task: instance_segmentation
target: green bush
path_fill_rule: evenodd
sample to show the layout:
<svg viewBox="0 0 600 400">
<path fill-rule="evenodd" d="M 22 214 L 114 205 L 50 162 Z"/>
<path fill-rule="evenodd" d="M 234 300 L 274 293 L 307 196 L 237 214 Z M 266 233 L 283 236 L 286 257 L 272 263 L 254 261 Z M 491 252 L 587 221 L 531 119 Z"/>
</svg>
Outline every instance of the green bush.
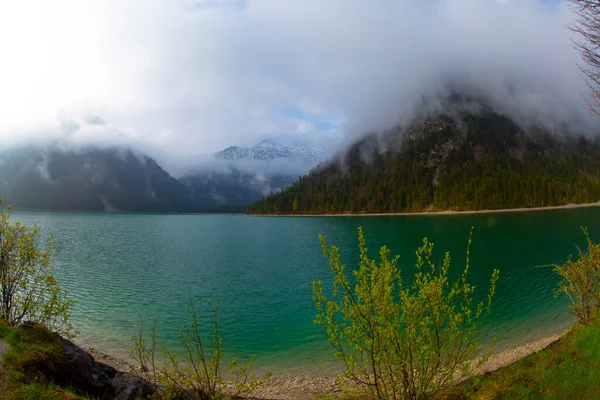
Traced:
<svg viewBox="0 0 600 400">
<path fill-rule="evenodd" d="M 158 390 L 155 397 L 159 399 L 184 398 L 205 400 L 222 399 L 250 395 L 263 381 L 256 378 L 253 368 L 253 358 L 246 365 L 241 364 L 234 358 L 226 363 L 223 341 L 219 331 L 219 303 L 215 306 L 209 305 L 212 317 L 210 335 L 206 336 L 202 333 L 199 314 L 202 303 L 194 304 L 190 299 L 188 324 L 180 329 L 179 336 L 183 361 L 180 360 L 180 355 L 162 346 L 162 354 L 159 354 L 156 327 L 156 320 L 148 329 L 144 318 L 139 318 L 132 354 L 142 371 L 146 380 L 162 390 Z"/>
<path fill-rule="evenodd" d="M 416 271 L 412 285 L 405 285 L 396 263 L 400 257 L 390 258 L 390 250 L 385 246 L 380 248 L 380 264 L 369 258 L 363 231 L 359 228 L 360 265 L 353 273 L 356 283 L 350 281 L 341 262 L 339 249 L 334 246 L 328 247 L 325 237 L 320 236 L 321 245 L 333 272 L 333 290 L 330 299 L 325 296 L 321 282 L 312 283 L 317 311 L 315 323 L 324 327 L 329 341 L 337 351 L 335 356 L 344 361 L 346 369 L 345 374 L 365 396 L 380 399 L 422 399 L 431 397 L 443 386 L 469 376 L 474 368 L 484 363 L 489 355 L 474 361 L 478 348 L 475 336 L 489 311 L 499 273 L 494 269 L 487 300 L 475 305 L 472 300 L 475 287 L 467 282 L 471 238 L 468 245 L 466 266 L 458 281 L 452 282 L 447 278 L 451 260 L 448 252 L 440 266 L 432 262 L 433 244 L 426 239 L 417 251 Z"/>
<path fill-rule="evenodd" d="M 563 264 L 555 264 L 551 265 L 554 271 L 562 278 L 556 291 L 556 295 L 565 295 L 571 300 L 571 310 L 581 324 L 588 324 L 592 322 L 596 319 L 600 305 L 600 245 L 593 243 L 589 236 L 587 229 L 583 228 L 583 231 L 586 238 L 588 247 L 587 251 L 583 251 L 579 248 L 579 254 L 576 260 L 570 259 Z"/>
<path fill-rule="evenodd" d="M 66 292 L 61 289 L 50 263 L 51 259 L 51 251 L 54 247 L 51 239 L 48 245 L 48 250 L 41 250 L 40 231 L 38 225 L 31 228 L 21 225 L 18 221 L 14 223 L 10 222 L 11 209 L 1 197 L 0 199 L 0 321 L 4 321 L 11 326 L 17 326 L 23 322 L 32 321 L 45 325 L 62 334 L 69 336 L 72 332 L 73 328 L 69 321 L 71 301 L 67 299 Z"/>
</svg>

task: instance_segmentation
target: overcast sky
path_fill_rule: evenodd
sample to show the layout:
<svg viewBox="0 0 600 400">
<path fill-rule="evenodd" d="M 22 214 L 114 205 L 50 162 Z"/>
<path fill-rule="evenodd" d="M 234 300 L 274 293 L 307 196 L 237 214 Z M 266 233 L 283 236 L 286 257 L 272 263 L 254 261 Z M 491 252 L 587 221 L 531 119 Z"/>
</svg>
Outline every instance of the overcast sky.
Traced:
<svg viewBox="0 0 600 400">
<path fill-rule="evenodd" d="M 566 28 L 571 16 L 564 2 L 544 0 L 100 0 L 2 0 L 0 10 L 0 140 L 28 135 L 48 136 L 55 132 L 58 116 L 88 114 L 98 115 L 135 142 L 161 155 L 183 163 L 231 145 L 253 146 L 266 136 L 291 140 L 328 141 L 390 126 L 404 116 L 419 97 L 445 91 L 449 82 L 483 92 L 515 113 L 540 115 L 583 123 L 591 121 L 580 97 L 587 92 L 576 64 L 579 55 L 570 47 L 570 33 Z"/>
</svg>

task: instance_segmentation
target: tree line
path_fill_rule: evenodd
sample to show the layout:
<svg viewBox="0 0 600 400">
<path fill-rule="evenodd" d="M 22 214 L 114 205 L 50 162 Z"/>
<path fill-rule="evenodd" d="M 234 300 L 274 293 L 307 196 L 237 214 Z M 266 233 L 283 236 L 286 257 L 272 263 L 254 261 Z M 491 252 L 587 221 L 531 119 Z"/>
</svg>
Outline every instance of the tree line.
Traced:
<svg viewBox="0 0 600 400">
<path fill-rule="evenodd" d="M 472 210 L 554 206 L 572 203 L 587 203 L 600 201 L 600 142 L 597 138 L 569 135 L 560 136 L 536 127 L 526 133 L 507 117 L 492 113 L 464 116 L 458 121 L 448 117 L 427 121 L 415 132 L 390 131 L 382 138 L 369 137 L 351 146 L 345 155 L 301 178 L 286 190 L 268 196 L 246 209 L 251 214 L 385 213 L 458 210 Z"/>
</svg>

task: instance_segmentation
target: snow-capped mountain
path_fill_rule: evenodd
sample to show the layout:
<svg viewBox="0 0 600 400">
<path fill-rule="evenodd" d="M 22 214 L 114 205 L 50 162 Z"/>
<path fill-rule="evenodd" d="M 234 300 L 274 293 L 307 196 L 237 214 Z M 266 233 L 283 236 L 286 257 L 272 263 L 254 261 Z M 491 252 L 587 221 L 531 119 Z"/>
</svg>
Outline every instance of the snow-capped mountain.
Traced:
<svg viewBox="0 0 600 400">
<path fill-rule="evenodd" d="M 235 146 L 229 147 L 215 154 L 215 157 L 226 160 L 269 160 L 289 158 L 310 162 L 316 162 L 324 159 L 326 155 L 326 151 L 319 147 L 310 147 L 302 145 L 297 145 L 287 146 L 268 140 L 263 140 L 261 143 L 251 148 L 244 148 Z"/>
<path fill-rule="evenodd" d="M 230 147 L 210 157 L 207 163 L 178 179 L 172 176 L 147 154 L 129 137 L 98 116 L 92 115 L 65 115 L 57 121 L 55 136 L 41 143 L 16 144 L 0 148 L 0 197 L 7 198 L 16 208 L 99 211 L 164 212 L 241 212 L 248 205 L 272 193 L 288 187 L 300 176 L 325 159 L 326 153 L 322 148 L 298 145 L 287 146 L 266 140 L 251 148 Z"/>
<path fill-rule="evenodd" d="M 221 206 L 237 207 L 246 206 L 270 194 L 281 190 L 289 186 L 301 175 L 308 171 L 326 158 L 327 153 L 323 148 L 300 145 L 286 146 L 270 140 L 265 140 L 251 148 L 233 146 L 214 154 L 215 160 L 207 167 L 187 174 L 179 179 L 189 190 L 194 201 L 204 203 L 212 201 Z"/>
</svg>

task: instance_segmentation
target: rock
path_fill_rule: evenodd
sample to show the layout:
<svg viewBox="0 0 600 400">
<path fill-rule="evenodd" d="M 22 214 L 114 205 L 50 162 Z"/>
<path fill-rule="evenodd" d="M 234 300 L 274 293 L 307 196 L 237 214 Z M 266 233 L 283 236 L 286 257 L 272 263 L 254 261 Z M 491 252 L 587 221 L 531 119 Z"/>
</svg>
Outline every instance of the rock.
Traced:
<svg viewBox="0 0 600 400">
<path fill-rule="evenodd" d="M 142 378 L 125 372 L 121 372 L 112 367 L 97 361 L 87 352 L 72 342 L 61 337 L 60 339 L 63 350 L 63 354 L 58 361 L 54 363 L 53 378 L 59 383 L 68 385 L 95 397 L 106 399 L 130 400 L 143 398 L 147 398 L 154 393 L 153 386 Z"/>
<path fill-rule="evenodd" d="M 147 398 L 155 392 L 154 386 L 142 378 L 125 372 L 117 371 L 114 367 L 95 360 L 91 354 L 76 344 L 50 331 L 44 326 L 29 321 L 21 324 L 20 329 L 31 330 L 37 329 L 37 332 L 31 332 L 31 337 L 43 344 L 52 345 L 54 349 L 58 344 L 63 349 L 59 354 L 54 354 L 48 359 L 43 357 L 44 361 L 31 366 L 33 375 L 38 375 L 45 381 L 52 381 L 61 386 L 65 386 L 97 399 L 115 400 L 130 400 Z M 9 348 L 4 340 L 0 340 L 0 368 L 2 353 Z M 110 361 L 111 357 L 105 357 Z"/>
<path fill-rule="evenodd" d="M 64 384 L 72 386 L 80 390 L 96 397 L 113 399 L 116 395 L 112 385 L 113 379 L 116 375 L 116 370 L 109 366 L 95 361 L 93 357 L 85 351 L 67 339 L 60 338 L 61 344 L 63 349 L 63 353 L 59 360 L 54 363 L 54 370 L 52 374 L 57 381 Z"/>
<path fill-rule="evenodd" d="M 125 372 L 117 372 L 116 375 L 112 381 L 112 388 L 116 396 L 120 400 L 132 400 L 140 398 L 146 398 L 155 392 L 152 385 L 142 378 Z"/>
<path fill-rule="evenodd" d="M 125 372 L 121 372 L 112 367 L 97 361 L 87 352 L 67 339 L 60 338 L 63 349 L 63 353 L 60 359 L 54 363 L 54 378 L 60 383 L 66 384 L 90 395 L 105 399 L 131 400 L 149 397 L 154 391 L 153 386 L 142 378 Z"/>
</svg>

